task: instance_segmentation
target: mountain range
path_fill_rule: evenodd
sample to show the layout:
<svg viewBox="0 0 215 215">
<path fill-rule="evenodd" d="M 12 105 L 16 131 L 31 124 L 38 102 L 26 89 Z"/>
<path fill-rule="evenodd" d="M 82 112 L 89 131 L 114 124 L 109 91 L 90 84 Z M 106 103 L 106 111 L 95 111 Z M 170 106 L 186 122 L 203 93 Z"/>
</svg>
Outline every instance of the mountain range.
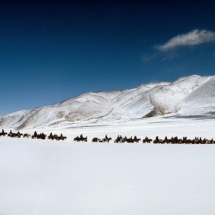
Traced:
<svg viewBox="0 0 215 215">
<path fill-rule="evenodd" d="M 191 75 L 193 76 L 183 77 L 173 82 L 164 82 L 144 84 L 132 89 L 127 89 L 119 91 L 99 92 L 88 92 L 55 104 L 24 110 L 17 111 L 9 114 L 0 116 L 0 126 L 9 128 L 20 129 L 44 127 L 51 127 L 76 125 L 80 125 L 98 124 L 114 122 L 114 123 L 140 119 L 150 117 L 172 115 L 188 116 L 193 115 L 203 115 L 215 113 L 215 76 L 207 76 Z"/>
</svg>

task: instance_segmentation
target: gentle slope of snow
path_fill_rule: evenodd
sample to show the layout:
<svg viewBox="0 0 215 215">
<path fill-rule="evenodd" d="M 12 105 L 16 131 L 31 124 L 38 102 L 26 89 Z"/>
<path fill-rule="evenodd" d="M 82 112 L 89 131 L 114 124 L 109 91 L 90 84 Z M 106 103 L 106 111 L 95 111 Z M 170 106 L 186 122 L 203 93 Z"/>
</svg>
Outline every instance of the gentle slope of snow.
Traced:
<svg viewBox="0 0 215 215">
<path fill-rule="evenodd" d="M 119 123 L 132 120 L 169 114 L 191 115 L 210 114 L 215 112 L 215 107 L 214 103 L 215 99 L 215 76 L 208 76 L 202 77 L 194 74 L 193 76 L 185 77 L 179 79 L 171 83 L 165 82 L 146 84 L 141 85 L 136 88 L 119 91 L 101 92 L 93 93 L 91 92 L 82 94 L 73 98 L 68 99 L 62 102 L 52 105 L 26 110 L 19 111 L 6 115 L 0 117 L 0 127 L 13 128 L 19 129 L 34 128 L 51 127 L 68 124 L 72 125 L 77 124 L 101 124 L 114 121 Z"/>
</svg>

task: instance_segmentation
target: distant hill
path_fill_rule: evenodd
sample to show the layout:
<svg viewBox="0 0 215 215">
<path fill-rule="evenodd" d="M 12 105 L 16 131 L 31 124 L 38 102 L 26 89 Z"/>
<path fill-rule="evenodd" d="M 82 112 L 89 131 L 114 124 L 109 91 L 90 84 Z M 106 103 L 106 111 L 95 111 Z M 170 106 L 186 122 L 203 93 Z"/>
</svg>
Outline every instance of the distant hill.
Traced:
<svg viewBox="0 0 215 215">
<path fill-rule="evenodd" d="M 27 110 L 23 110 L 0 116 L 0 126 L 18 129 L 43 127 L 64 126 L 79 124 L 90 124 L 112 122 L 119 122 L 132 120 L 161 115 L 173 114 L 182 115 L 190 115 L 209 114 L 215 112 L 215 76 L 203 76 L 193 75 L 191 76 L 181 78 L 171 83 L 167 82 L 163 82 L 146 84 L 141 85 L 136 88 L 119 91 L 101 92 L 91 92 L 82 94 L 59 103 Z"/>
</svg>

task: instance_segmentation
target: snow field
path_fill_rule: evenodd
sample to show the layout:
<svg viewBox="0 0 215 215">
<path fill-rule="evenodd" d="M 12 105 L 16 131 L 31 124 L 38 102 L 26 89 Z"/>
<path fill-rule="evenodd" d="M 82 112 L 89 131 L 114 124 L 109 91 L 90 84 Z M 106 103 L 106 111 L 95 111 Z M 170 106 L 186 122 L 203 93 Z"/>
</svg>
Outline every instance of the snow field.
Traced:
<svg viewBox="0 0 215 215">
<path fill-rule="evenodd" d="M 153 138 L 158 135 L 162 137 L 169 136 L 191 135 L 189 137 L 201 136 L 208 138 L 214 138 L 214 120 L 210 118 L 162 118 L 158 117 L 150 120 L 102 126 L 59 128 L 52 132 L 65 134 L 68 139 L 64 141 L 38 140 L 0 137 L 0 214 L 13 215 L 57 215 L 61 214 L 90 215 L 140 215 L 144 214 L 149 215 L 210 215 L 214 213 L 215 209 L 214 203 L 215 199 L 215 145 L 175 145 L 131 144 L 99 143 L 78 143 L 71 141 L 74 137 L 81 134 L 90 137 L 96 136 L 101 137 L 106 134 L 113 138 L 118 134 L 130 136 L 138 135 L 142 138 L 146 135 Z M 43 128 L 43 132 L 48 134 L 51 130 Z"/>
</svg>

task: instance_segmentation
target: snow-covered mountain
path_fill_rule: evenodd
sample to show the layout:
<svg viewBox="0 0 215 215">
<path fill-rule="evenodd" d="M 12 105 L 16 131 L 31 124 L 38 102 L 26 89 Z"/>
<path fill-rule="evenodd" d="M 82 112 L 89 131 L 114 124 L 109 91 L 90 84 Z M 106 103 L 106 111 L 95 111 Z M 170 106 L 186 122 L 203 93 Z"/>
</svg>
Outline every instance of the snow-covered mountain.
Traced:
<svg viewBox="0 0 215 215">
<path fill-rule="evenodd" d="M 136 88 L 119 91 L 101 92 L 89 92 L 53 105 L 49 105 L 27 110 L 23 110 L 0 116 L 0 127 L 9 127 L 17 129 L 42 127 L 57 126 L 67 126 L 77 124 L 87 124 L 113 122 L 119 122 L 156 116 L 169 114 L 186 115 L 210 114 L 215 112 L 215 76 L 203 76 L 194 75 L 181 78 L 171 83 L 167 82 L 163 82 L 146 84 L 141 85 Z"/>
</svg>

